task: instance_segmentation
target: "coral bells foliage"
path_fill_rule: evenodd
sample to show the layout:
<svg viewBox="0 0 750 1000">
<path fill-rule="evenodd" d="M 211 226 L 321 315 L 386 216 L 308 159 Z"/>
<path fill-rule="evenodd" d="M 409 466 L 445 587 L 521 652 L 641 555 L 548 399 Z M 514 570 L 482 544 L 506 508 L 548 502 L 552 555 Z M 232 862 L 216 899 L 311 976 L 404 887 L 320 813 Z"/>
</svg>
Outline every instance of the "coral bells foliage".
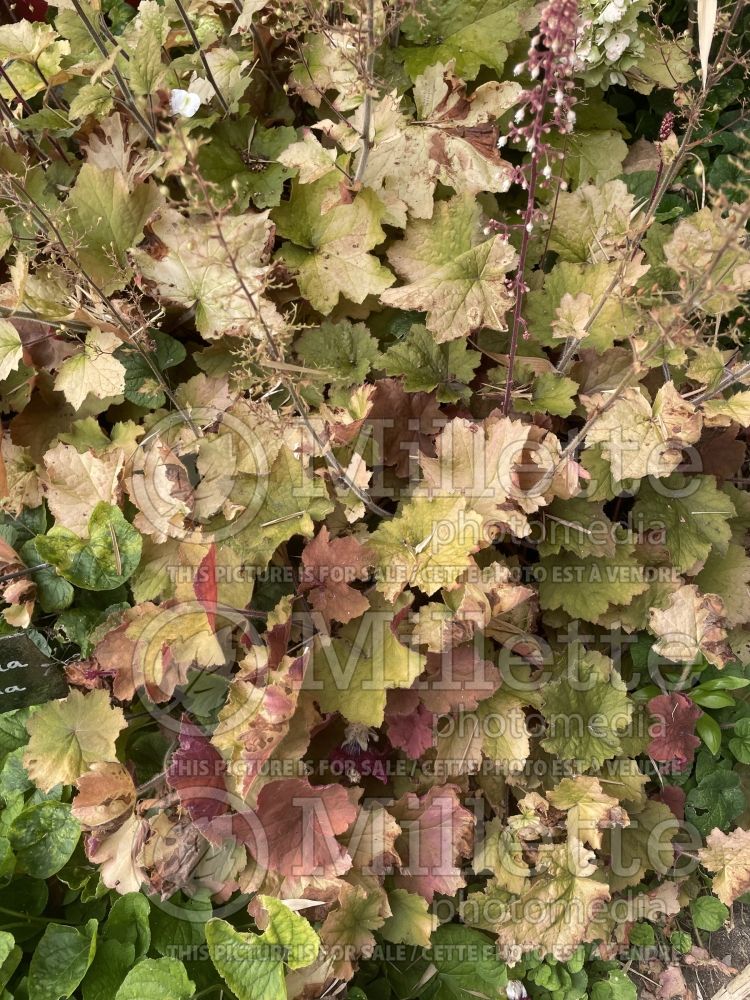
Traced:
<svg viewBox="0 0 750 1000">
<path fill-rule="evenodd" d="M 750 888 L 746 790 L 750 761 L 747 447 L 750 422 L 750 364 L 743 319 L 750 283 L 749 204 L 741 167 L 743 57 L 734 43 L 741 4 L 720 14 L 705 90 L 686 12 L 669 7 L 669 34 L 637 3 L 504 0 L 321 4 L 104 3 L 95 13 L 77 0 L 0 28 L 0 667 L 0 981 L 4 998 L 233 996 L 237 1000 L 499 998 L 635 1000 L 626 965 L 661 998 L 678 995 L 682 962 L 701 969 L 708 959 L 688 931 L 719 925 Z"/>
<path fill-rule="evenodd" d="M 657 720 L 651 732 L 651 740 L 648 747 L 649 755 L 655 760 L 674 764 L 678 769 L 683 769 L 692 761 L 695 749 L 700 745 L 700 740 L 695 734 L 695 726 L 697 721 L 703 714 L 701 709 L 687 696 L 676 691 L 668 695 L 661 695 L 650 700 L 648 707 L 652 716 Z"/>
</svg>

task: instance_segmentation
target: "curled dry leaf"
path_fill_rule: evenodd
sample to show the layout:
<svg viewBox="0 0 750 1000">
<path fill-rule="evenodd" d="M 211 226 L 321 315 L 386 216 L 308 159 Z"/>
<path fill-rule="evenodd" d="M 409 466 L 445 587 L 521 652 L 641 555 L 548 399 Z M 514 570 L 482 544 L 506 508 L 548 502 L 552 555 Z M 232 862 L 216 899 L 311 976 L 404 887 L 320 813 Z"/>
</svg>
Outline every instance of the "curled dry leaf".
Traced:
<svg viewBox="0 0 750 1000">
<path fill-rule="evenodd" d="M 92 829 L 110 824 L 132 810 L 136 800 L 136 792 L 132 777 L 120 763 L 94 762 L 90 769 L 79 777 L 76 783 L 78 793 L 73 803 L 72 813 L 84 827 Z"/>
<path fill-rule="evenodd" d="M 724 603 L 717 594 L 701 594 L 696 585 L 684 585 L 672 595 L 665 610 L 652 609 L 649 620 L 649 629 L 659 640 L 654 646 L 655 651 L 670 660 L 683 663 L 693 663 L 699 654 L 703 654 L 709 662 L 722 669 L 733 657 L 727 642 L 727 634 L 724 624 Z"/>
</svg>

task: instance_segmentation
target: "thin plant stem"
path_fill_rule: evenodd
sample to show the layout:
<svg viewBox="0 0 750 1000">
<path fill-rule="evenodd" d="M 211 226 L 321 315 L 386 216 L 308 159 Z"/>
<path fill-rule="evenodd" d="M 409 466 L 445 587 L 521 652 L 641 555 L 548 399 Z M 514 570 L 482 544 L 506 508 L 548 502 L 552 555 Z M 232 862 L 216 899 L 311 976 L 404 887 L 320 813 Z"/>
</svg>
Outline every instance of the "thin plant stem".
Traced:
<svg viewBox="0 0 750 1000">
<path fill-rule="evenodd" d="M 0 317 L 17 318 L 28 322 L 55 327 L 68 328 L 71 330 L 82 333 L 87 333 L 94 328 L 95 324 L 88 325 L 79 321 L 57 320 L 47 318 L 32 312 L 17 309 L 0 305 Z"/>
<path fill-rule="evenodd" d="M 34 70 L 46 88 L 45 98 L 48 98 L 55 108 L 61 111 L 65 111 L 63 104 L 58 99 L 50 85 L 48 80 L 36 61 L 33 64 Z"/>
<path fill-rule="evenodd" d="M 555 194 L 546 235 L 544 248 L 541 259 L 543 265 L 547 256 L 555 219 L 557 212 L 562 185 L 559 181 L 556 185 Z M 568 136 L 566 133 L 561 151 L 561 161 L 564 161 L 568 143 Z"/>
<path fill-rule="evenodd" d="M 370 135 L 372 120 L 372 77 L 374 72 L 375 50 L 375 32 L 374 23 L 375 17 L 374 0 L 368 0 L 367 15 L 367 36 L 368 50 L 366 63 L 367 69 L 366 90 L 363 105 L 362 145 L 360 158 L 354 178 L 354 184 L 361 184 L 365 174 L 372 144 L 372 139 Z"/>
<path fill-rule="evenodd" d="M 0 584 L 2 584 L 18 578 L 24 577 L 44 569 L 50 568 L 51 564 L 49 563 L 41 563 L 31 567 L 25 567 L 24 569 L 0 575 Z"/>
<path fill-rule="evenodd" d="M 190 35 L 191 41 L 199 57 L 209 80 L 225 115 L 229 114 L 229 106 L 215 78 L 210 66 L 206 55 L 196 33 L 188 13 L 181 0 L 175 0 L 178 11 L 188 33 Z"/>
<path fill-rule="evenodd" d="M 563 450 L 555 467 L 555 471 L 570 457 L 575 453 L 578 447 L 586 437 L 595 423 L 609 410 L 625 391 L 642 372 L 644 363 L 654 355 L 662 344 L 664 337 L 660 336 L 656 338 L 646 351 L 640 356 L 636 355 L 632 364 L 601 406 L 597 407 L 579 431 Z"/>
<path fill-rule="evenodd" d="M 297 43 L 295 50 L 310 79 L 310 84 L 322 102 L 333 115 L 342 123 L 362 138 L 363 134 L 335 105 L 327 96 L 323 90 L 315 84 L 312 70 L 308 62 L 304 51 L 301 46 Z"/>
<path fill-rule="evenodd" d="M 533 225 L 535 191 L 538 172 L 538 156 L 533 155 L 530 169 L 527 204 L 524 216 L 524 221 L 518 265 L 515 281 L 515 300 L 510 343 L 508 355 L 508 371 L 502 407 L 503 414 L 507 416 L 510 410 L 512 396 L 514 368 L 518 345 L 522 327 L 522 319 L 521 315 L 526 285 L 524 280 L 527 256 L 530 238 Z"/>
<path fill-rule="evenodd" d="M 99 20 L 99 26 L 103 33 L 110 43 L 117 47 L 119 44 L 107 25 L 104 15 L 100 15 Z M 130 57 L 124 50 L 121 50 L 121 54 L 126 61 L 129 61 Z"/>
<path fill-rule="evenodd" d="M 522 217 L 522 232 L 518 263 L 513 281 L 514 303 L 508 358 L 508 368 L 501 412 L 506 416 L 510 412 L 514 381 L 514 370 L 519 340 L 525 325 L 522 313 L 525 294 L 528 289 L 526 281 L 527 255 L 536 217 L 537 186 L 541 183 L 540 164 L 543 158 L 549 160 L 552 151 L 545 137 L 552 130 L 566 137 L 576 120 L 572 109 L 575 99 L 572 94 L 572 72 L 575 66 L 575 43 L 579 10 L 574 0 L 548 0 L 540 15 L 538 35 L 533 39 L 526 61 L 519 64 L 514 72 L 519 74 L 525 66 L 529 73 L 531 84 L 521 95 L 520 106 L 508 130 L 508 136 L 498 146 L 508 141 L 523 142 L 531 156 L 527 175 L 524 168 L 515 169 L 514 176 L 527 192 L 526 205 Z M 547 181 L 552 173 L 548 162 L 542 173 Z M 523 122 L 528 112 L 530 116 L 528 123 Z"/>
<path fill-rule="evenodd" d="M 733 372 L 728 372 L 720 381 L 714 390 L 706 390 L 693 400 L 694 404 L 698 404 L 714 397 L 726 389 L 750 375 L 750 363 Z"/>
<path fill-rule="evenodd" d="M 0 907 L 0 913 L 10 916 L 20 918 L 24 923 L 33 922 L 45 924 L 62 924 L 70 926 L 77 926 L 77 921 L 70 921 L 55 917 L 46 917 L 30 914 L 4 907 Z"/>
<path fill-rule="evenodd" d="M 251 23 L 251 31 L 258 53 L 260 63 L 263 68 L 263 74 L 271 84 L 273 88 L 279 92 L 283 92 L 283 88 L 277 79 L 275 75 L 272 61 L 269 54 L 268 49 L 258 27 L 255 23 Z M 238 0 L 232 0 L 232 3 L 237 13 L 242 13 L 242 3 Z"/>
<path fill-rule="evenodd" d="M 144 130 L 151 144 L 158 149 L 159 145 L 156 133 L 152 129 L 150 125 L 137 107 L 134 97 L 127 83 L 117 67 L 113 64 L 111 71 L 122 92 L 129 111 Z M 94 43 L 104 57 L 109 58 L 110 53 L 98 32 L 87 16 L 81 5 L 79 0 L 72 0 L 73 5 L 91 38 Z"/>
<path fill-rule="evenodd" d="M 9 126 L 13 127 L 17 127 L 17 122 L 10 107 L 4 98 L 0 95 L 0 112 L 5 118 Z M 43 160 L 48 160 L 49 158 L 30 136 L 26 140 L 29 147 Z M 8 138 L 9 145 L 16 151 L 16 146 L 9 127 L 6 131 Z"/>
<path fill-rule="evenodd" d="M 4 64 L 0 61 L 0 74 L 11 89 L 27 115 L 31 115 L 34 114 L 34 110 L 18 88 L 8 73 Z"/>
</svg>

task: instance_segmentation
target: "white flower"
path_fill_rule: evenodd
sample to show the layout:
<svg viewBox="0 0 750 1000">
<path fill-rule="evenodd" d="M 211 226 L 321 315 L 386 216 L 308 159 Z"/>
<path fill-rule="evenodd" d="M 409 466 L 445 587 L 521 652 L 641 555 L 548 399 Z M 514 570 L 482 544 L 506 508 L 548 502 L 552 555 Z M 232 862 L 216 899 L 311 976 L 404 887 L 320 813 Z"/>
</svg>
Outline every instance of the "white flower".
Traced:
<svg viewBox="0 0 750 1000">
<path fill-rule="evenodd" d="M 507 983 L 506 990 L 506 995 L 509 1000 L 525 1000 L 528 995 L 526 990 L 522 982 L 518 980 L 511 980 Z"/>
<path fill-rule="evenodd" d="M 616 62 L 628 47 L 630 40 L 629 35 L 623 32 L 619 32 L 611 36 L 606 40 L 604 45 L 607 58 L 612 63 Z"/>
<path fill-rule="evenodd" d="M 621 20 L 625 12 L 623 4 L 618 4 L 616 0 L 612 0 L 603 11 L 599 18 L 599 22 L 614 24 Z"/>
<path fill-rule="evenodd" d="M 194 116 L 200 107 L 202 102 L 199 95 L 182 89 L 173 89 L 170 93 L 170 104 L 172 113 L 183 117 L 190 118 Z"/>
</svg>

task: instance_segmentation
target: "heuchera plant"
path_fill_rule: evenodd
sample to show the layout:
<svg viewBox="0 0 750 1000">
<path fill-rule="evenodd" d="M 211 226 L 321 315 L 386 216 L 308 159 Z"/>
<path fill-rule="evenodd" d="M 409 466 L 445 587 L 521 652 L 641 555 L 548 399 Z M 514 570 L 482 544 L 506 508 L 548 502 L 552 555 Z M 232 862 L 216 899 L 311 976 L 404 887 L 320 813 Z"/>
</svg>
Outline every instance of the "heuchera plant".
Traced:
<svg viewBox="0 0 750 1000">
<path fill-rule="evenodd" d="M 343 4 L 217 0 L 5 5 L 0 35 L 0 675 L 0 1000 L 279 998 L 625 1000 L 690 996 L 697 969 L 736 970 L 711 958 L 708 940 L 750 890 L 750 593 L 748 462 L 750 354 L 743 320 L 750 280 L 745 98 L 748 4 L 592 2 L 357 0 Z"/>
</svg>

